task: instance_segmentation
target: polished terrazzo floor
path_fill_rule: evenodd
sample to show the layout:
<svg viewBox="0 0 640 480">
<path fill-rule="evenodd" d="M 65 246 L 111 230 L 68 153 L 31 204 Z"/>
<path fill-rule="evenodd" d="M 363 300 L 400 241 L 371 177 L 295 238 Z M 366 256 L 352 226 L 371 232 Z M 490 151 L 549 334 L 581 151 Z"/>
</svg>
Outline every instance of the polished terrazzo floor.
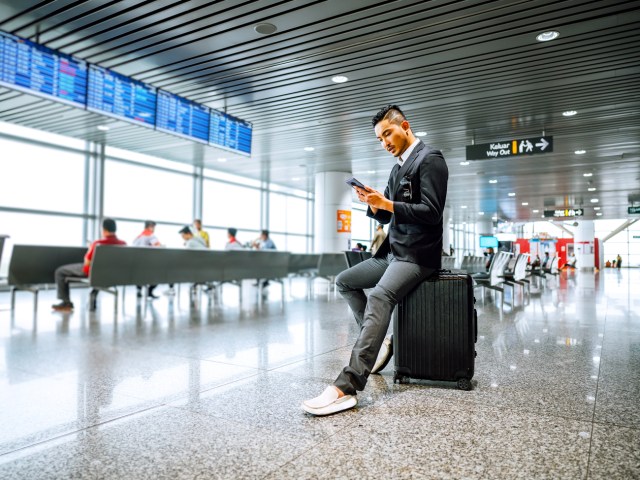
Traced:
<svg viewBox="0 0 640 480">
<path fill-rule="evenodd" d="M 347 361 L 357 330 L 345 303 L 318 281 L 310 298 L 303 278 L 287 282 L 284 297 L 275 283 L 263 298 L 248 281 L 241 303 L 235 286 L 226 286 L 219 300 L 201 296 L 192 303 L 185 287 L 178 298 L 163 297 L 144 307 L 128 289 L 123 309 L 114 321 L 113 299 L 103 294 L 96 314 L 81 308 L 69 316 L 50 312 L 53 291 L 42 292 L 35 314 L 30 293 L 19 294 L 15 312 L 9 311 L 9 293 L 0 291 L 0 479 L 44 479 L 317 478 L 476 478 L 627 479 L 640 477 L 640 270 L 607 270 L 599 273 L 567 272 L 532 290 L 530 297 L 508 296 L 502 315 L 490 294 L 478 302 L 479 332 L 474 390 L 465 393 L 444 384 L 393 385 L 393 365 L 371 379 L 355 410 L 318 419 L 301 412 L 300 401 L 320 393 Z M 86 304 L 86 289 L 71 292 L 77 306 Z"/>
</svg>

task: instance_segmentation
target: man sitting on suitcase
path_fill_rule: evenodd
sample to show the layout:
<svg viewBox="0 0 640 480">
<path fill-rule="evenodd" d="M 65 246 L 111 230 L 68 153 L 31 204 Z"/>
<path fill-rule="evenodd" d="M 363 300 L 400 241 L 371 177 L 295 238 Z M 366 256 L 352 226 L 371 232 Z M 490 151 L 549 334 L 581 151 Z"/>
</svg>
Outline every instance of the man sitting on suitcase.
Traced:
<svg viewBox="0 0 640 480">
<path fill-rule="evenodd" d="M 362 391 L 370 373 L 378 373 L 386 366 L 392 355 L 392 338 L 385 338 L 394 306 L 417 285 L 437 271 L 441 266 L 443 215 L 447 192 L 448 168 L 441 152 L 425 144 L 414 136 L 409 123 L 400 108 L 393 104 L 380 110 L 372 119 L 376 137 L 383 147 L 396 158 L 397 162 L 391 171 L 384 195 L 370 187 L 360 188 L 354 186 L 360 200 L 368 205 L 367 215 L 382 224 L 390 224 L 388 236 L 373 257 L 342 272 L 336 279 L 337 288 L 348 303 L 360 328 L 360 333 L 353 348 L 349 365 L 344 368 L 333 384 L 317 397 L 303 402 L 302 407 L 306 412 L 316 415 L 325 415 L 349 409 L 357 404 L 356 391 Z M 367 299 L 363 289 L 372 289 Z"/>
</svg>

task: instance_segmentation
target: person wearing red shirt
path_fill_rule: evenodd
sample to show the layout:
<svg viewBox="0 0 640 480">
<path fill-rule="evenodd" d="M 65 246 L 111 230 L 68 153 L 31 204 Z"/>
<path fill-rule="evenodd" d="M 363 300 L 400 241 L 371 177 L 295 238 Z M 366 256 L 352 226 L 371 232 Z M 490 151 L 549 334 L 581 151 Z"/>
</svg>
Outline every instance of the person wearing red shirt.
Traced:
<svg viewBox="0 0 640 480">
<path fill-rule="evenodd" d="M 116 222 L 112 219 L 107 218 L 102 221 L 103 233 L 103 238 L 93 242 L 89 248 L 82 263 L 64 265 L 56 269 L 55 274 L 55 278 L 57 289 L 57 297 L 62 301 L 52 306 L 53 309 L 57 311 L 68 312 L 73 310 L 73 304 L 70 299 L 69 285 L 65 279 L 72 277 L 88 277 L 90 272 L 91 262 L 97 245 L 125 245 L 127 243 L 117 238 L 116 233 Z"/>
</svg>

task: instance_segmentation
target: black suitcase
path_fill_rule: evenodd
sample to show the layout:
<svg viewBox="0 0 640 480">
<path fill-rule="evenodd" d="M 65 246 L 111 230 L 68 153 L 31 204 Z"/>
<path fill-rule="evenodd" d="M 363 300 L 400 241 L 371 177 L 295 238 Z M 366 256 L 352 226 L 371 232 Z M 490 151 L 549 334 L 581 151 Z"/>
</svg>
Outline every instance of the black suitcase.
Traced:
<svg viewBox="0 0 640 480">
<path fill-rule="evenodd" d="M 477 339 L 477 313 L 474 307 L 473 280 L 468 274 L 441 271 L 435 275 L 421 283 L 397 305 L 393 328 L 393 351 L 395 365 L 394 382 L 404 383 L 411 378 L 420 379 L 457 382 L 458 389 L 471 390 L 471 380 L 474 374 L 475 353 L 475 343 Z"/>
</svg>

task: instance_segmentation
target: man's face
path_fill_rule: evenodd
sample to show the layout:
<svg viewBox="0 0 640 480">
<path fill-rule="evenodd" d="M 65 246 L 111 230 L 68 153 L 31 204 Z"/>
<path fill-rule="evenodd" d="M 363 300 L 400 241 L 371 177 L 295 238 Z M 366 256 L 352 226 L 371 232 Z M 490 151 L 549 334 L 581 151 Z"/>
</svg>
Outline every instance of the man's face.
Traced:
<svg viewBox="0 0 640 480">
<path fill-rule="evenodd" d="M 407 121 L 405 121 L 400 124 L 393 123 L 386 119 L 384 119 L 376 124 L 374 128 L 375 133 L 378 140 L 381 144 L 383 148 L 396 157 L 400 156 L 410 144 L 408 135 L 409 129 L 409 125 Z"/>
<path fill-rule="evenodd" d="M 191 237 L 191 235 L 186 233 L 181 233 L 181 235 L 184 241 L 188 241 Z"/>
<path fill-rule="evenodd" d="M 194 222 L 194 225 L 197 230 L 200 230 L 201 228 L 201 222 L 196 222 L 198 221 Z"/>
</svg>

